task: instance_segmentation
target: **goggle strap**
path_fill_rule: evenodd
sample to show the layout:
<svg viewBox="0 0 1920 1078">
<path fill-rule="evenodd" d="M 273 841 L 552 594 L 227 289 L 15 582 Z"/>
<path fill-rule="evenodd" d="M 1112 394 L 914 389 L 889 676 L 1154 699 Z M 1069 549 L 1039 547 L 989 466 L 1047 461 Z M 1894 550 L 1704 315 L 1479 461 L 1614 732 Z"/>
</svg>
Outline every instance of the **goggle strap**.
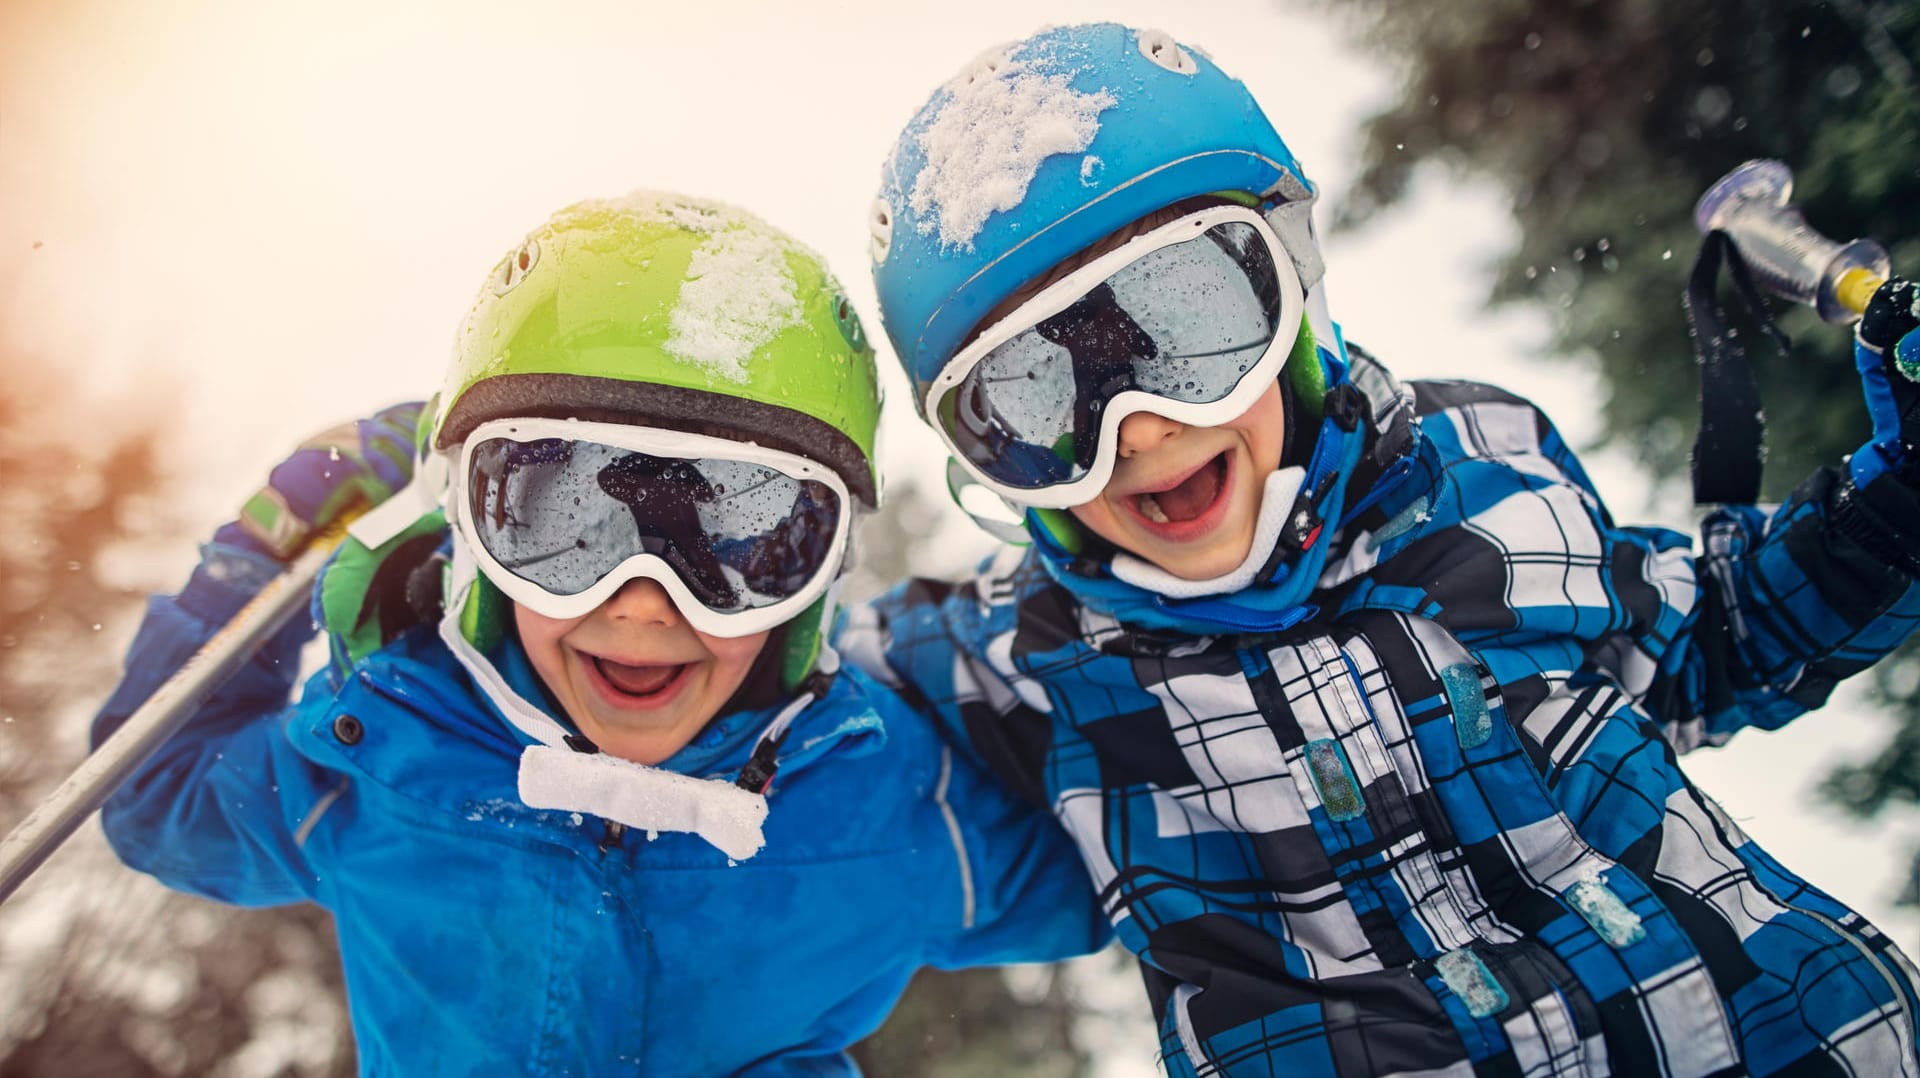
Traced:
<svg viewBox="0 0 1920 1078">
<path fill-rule="evenodd" d="M 441 508 L 449 473 L 446 455 L 433 453 L 418 463 L 408 483 L 382 503 L 358 518 L 348 528 L 348 534 L 370 549 L 377 549 L 403 532 L 422 517 Z"/>
<path fill-rule="evenodd" d="M 1312 230 L 1311 212 L 1319 194 L 1316 188 L 1286 171 L 1270 193 L 1280 201 L 1262 214 L 1293 262 L 1302 287 L 1305 291 L 1311 291 L 1320 284 L 1325 274 L 1325 264 Z"/>
</svg>

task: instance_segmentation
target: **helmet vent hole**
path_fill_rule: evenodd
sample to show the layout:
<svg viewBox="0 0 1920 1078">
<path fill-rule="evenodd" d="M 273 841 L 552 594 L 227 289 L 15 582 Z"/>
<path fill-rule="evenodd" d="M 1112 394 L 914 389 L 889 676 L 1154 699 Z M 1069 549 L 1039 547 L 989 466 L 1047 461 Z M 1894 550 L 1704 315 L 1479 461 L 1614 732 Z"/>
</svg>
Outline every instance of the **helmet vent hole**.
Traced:
<svg viewBox="0 0 1920 1078">
<path fill-rule="evenodd" d="M 891 234 L 893 219 L 890 206 L 884 198 L 878 198 L 873 201 L 869 217 L 869 227 L 871 240 L 870 249 L 873 260 L 877 263 L 885 260 L 891 245 Z"/>
<path fill-rule="evenodd" d="M 1008 59 L 1003 52 L 996 50 L 979 57 L 966 73 L 965 85 L 971 86 L 980 80 L 996 76 L 1001 72 Z"/>
<path fill-rule="evenodd" d="M 540 250 L 536 241 L 529 239 L 523 246 L 503 260 L 491 282 L 493 292 L 497 295 L 504 295 L 518 285 L 538 262 Z"/>
<path fill-rule="evenodd" d="M 1190 54 L 1184 49 L 1167 32 L 1156 30 L 1141 30 L 1138 35 L 1139 49 L 1145 57 L 1160 67 L 1178 74 L 1191 76 L 1197 73 L 1197 65 Z"/>
</svg>

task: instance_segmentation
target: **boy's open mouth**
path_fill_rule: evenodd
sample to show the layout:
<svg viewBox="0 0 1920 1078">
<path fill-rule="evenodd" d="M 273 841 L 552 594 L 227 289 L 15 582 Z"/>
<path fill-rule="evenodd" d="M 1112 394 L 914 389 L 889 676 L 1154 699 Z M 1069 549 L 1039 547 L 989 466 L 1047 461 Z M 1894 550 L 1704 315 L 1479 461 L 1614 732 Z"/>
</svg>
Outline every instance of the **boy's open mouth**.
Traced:
<svg viewBox="0 0 1920 1078">
<path fill-rule="evenodd" d="M 686 668 L 686 664 L 662 665 L 627 665 L 601 657 L 592 657 L 593 665 L 610 686 L 622 693 L 638 697 L 647 697 L 655 695 L 670 687 Z"/>
<path fill-rule="evenodd" d="M 1225 486 L 1228 462 L 1223 452 L 1171 487 L 1160 491 L 1139 493 L 1133 496 L 1133 508 L 1150 523 L 1161 525 L 1183 523 L 1196 519 L 1212 507 Z"/>
</svg>

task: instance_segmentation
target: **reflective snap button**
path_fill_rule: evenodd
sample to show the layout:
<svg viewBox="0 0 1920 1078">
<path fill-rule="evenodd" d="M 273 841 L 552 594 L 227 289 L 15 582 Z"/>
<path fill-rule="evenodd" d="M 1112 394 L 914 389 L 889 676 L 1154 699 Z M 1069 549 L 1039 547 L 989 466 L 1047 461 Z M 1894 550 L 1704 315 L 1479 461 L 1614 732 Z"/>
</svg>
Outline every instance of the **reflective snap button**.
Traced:
<svg viewBox="0 0 1920 1078">
<path fill-rule="evenodd" d="M 1452 664 L 1442 669 L 1440 675 L 1445 693 L 1452 708 L 1457 741 L 1463 749 L 1477 748 L 1491 740 L 1493 730 L 1490 710 L 1486 701 L 1480 673 L 1473 664 Z"/>
<path fill-rule="evenodd" d="M 1435 960 L 1435 969 L 1445 984 L 1465 1005 L 1470 1015 L 1476 1018 L 1487 1018 L 1498 1014 L 1509 1006 L 1510 998 L 1494 975 L 1477 955 L 1463 947 L 1446 952 Z"/>
<path fill-rule="evenodd" d="M 343 745 L 354 745 L 361 741 L 365 732 L 363 724 L 354 716 L 343 713 L 336 717 L 332 726 L 334 735 Z"/>
<path fill-rule="evenodd" d="M 1306 759 L 1310 775 L 1328 815 L 1336 823 L 1354 819 L 1364 814 L 1365 802 L 1359 781 L 1353 772 L 1342 748 L 1332 739 L 1317 739 L 1306 744 Z"/>
</svg>

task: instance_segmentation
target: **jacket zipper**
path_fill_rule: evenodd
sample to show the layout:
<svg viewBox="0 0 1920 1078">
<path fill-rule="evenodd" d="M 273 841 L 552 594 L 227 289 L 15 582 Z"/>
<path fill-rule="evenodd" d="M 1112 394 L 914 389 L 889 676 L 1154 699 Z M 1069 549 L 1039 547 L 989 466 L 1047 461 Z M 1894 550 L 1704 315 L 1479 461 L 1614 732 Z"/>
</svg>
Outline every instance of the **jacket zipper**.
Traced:
<svg viewBox="0 0 1920 1078">
<path fill-rule="evenodd" d="M 607 820 L 603 837 L 598 844 L 598 848 L 603 855 L 614 849 L 623 848 L 623 837 L 626 829 L 625 825 L 617 821 Z"/>
<path fill-rule="evenodd" d="M 1915 1058 L 1915 1047 L 1911 1039 L 1914 1026 L 1913 1016 L 1908 1010 L 1906 993 L 1902 991 L 1899 980 L 1857 935 L 1834 920 L 1814 910 L 1794 905 L 1776 896 L 1782 905 L 1812 918 L 1823 925 L 1854 948 L 1881 977 L 1887 983 L 1900 1019 L 1895 1028 L 1896 1041 L 1901 1045 L 1904 1055 L 1909 1059 Z"/>
</svg>

